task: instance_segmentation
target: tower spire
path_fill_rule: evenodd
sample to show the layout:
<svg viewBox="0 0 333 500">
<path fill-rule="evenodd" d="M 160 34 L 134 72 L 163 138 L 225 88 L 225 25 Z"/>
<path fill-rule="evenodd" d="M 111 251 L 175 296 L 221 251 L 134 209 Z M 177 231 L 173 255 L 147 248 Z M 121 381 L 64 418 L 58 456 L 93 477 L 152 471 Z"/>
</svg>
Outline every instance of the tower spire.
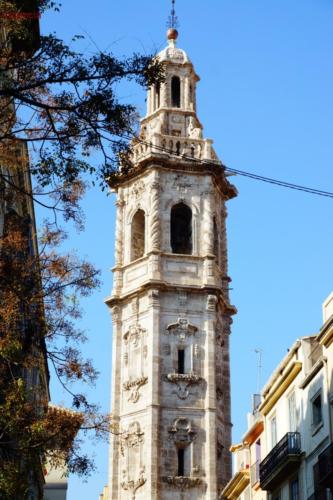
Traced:
<svg viewBox="0 0 333 500">
<path fill-rule="evenodd" d="M 179 26 L 178 18 L 176 14 L 175 7 L 175 0 L 172 0 L 171 15 L 169 16 L 167 24 L 168 28 L 167 34 L 167 38 L 170 44 L 174 46 L 176 41 L 178 37 L 178 32 L 176 28 Z"/>
<path fill-rule="evenodd" d="M 178 19 L 176 15 L 175 6 L 175 0 L 172 0 L 172 3 L 171 14 L 169 17 L 168 22 L 167 24 L 169 29 L 176 29 L 179 25 Z"/>
</svg>

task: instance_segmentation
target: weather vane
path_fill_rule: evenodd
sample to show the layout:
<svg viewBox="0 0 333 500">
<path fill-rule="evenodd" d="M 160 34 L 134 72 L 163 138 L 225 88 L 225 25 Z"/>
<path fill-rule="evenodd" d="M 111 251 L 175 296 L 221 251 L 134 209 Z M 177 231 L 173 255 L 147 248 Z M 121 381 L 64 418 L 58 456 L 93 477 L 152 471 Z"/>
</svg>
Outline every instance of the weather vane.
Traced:
<svg viewBox="0 0 333 500">
<path fill-rule="evenodd" d="M 172 5 L 171 14 L 169 17 L 167 25 L 168 25 L 168 28 L 172 29 L 176 29 L 179 25 L 178 19 L 176 15 L 175 6 L 175 0 L 172 0 Z"/>
</svg>

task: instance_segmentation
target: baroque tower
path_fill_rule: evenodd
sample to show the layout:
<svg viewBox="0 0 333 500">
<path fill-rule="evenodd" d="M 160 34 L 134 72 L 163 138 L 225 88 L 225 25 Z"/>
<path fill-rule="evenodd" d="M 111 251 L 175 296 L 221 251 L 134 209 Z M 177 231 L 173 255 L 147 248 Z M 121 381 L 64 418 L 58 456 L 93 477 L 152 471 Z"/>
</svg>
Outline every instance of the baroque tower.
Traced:
<svg viewBox="0 0 333 500">
<path fill-rule="evenodd" d="M 183 500 L 216 499 L 231 475 L 230 446 L 231 440 L 229 353 L 229 340 L 231 317 L 235 312 L 228 299 L 229 276 L 227 272 L 226 201 L 238 195 L 235 187 L 229 183 L 223 166 L 213 149 L 211 140 L 203 138 L 202 126 L 196 114 L 196 86 L 199 79 L 187 54 L 176 46 L 178 32 L 173 28 L 168 30 L 168 45 L 158 56 L 165 68 L 165 81 L 149 89 L 147 116 L 141 120 L 141 131 L 132 148 L 133 168 L 116 176 L 111 185 L 117 196 L 116 242 L 113 293 L 106 301 L 112 312 L 113 326 L 112 413 L 120 432 L 111 436 L 109 484 L 101 498 L 116 500 Z"/>
</svg>

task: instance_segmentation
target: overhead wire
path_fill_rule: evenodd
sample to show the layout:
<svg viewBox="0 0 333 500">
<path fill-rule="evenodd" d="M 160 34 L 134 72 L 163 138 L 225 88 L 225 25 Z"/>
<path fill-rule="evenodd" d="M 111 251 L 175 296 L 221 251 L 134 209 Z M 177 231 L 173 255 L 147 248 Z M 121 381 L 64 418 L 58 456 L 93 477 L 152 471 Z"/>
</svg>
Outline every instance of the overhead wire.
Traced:
<svg viewBox="0 0 333 500">
<path fill-rule="evenodd" d="M 333 192 L 323 190 L 289 182 L 281 180 L 260 175 L 255 173 L 229 167 L 223 165 L 224 171 L 231 173 L 274 185 L 315 195 L 324 197 L 333 198 Z M 156 150 L 187 160 L 205 165 L 205 164 L 210 165 L 213 163 L 206 159 L 199 159 L 192 156 L 176 152 L 163 146 L 154 145 L 150 142 L 148 142 L 137 136 L 133 135 L 133 137 L 127 136 L 128 140 L 134 139 L 140 143 L 147 146 L 152 147 Z"/>
</svg>

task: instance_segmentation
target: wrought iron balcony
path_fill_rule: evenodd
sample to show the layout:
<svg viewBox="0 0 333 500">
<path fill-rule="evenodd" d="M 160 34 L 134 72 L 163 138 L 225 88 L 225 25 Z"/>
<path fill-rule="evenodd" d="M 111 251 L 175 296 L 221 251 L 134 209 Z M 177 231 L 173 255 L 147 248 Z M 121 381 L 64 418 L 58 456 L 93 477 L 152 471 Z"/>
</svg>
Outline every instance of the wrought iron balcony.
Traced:
<svg viewBox="0 0 333 500">
<path fill-rule="evenodd" d="M 330 488 L 333 493 L 333 442 L 318 456 L 318 461 L 316 469 L 316 473 L 318 485 L 321 488 Z"/>
<path fill-rule="evenodd" d="M 321 491 L 317 491 L 310 496 L 307 500 L 327 500 L 328 498 L 326 491 L 327 490 L 323 490 Z"/>
<path fill-rule="evenodd" d="M 301 459 L 301 451 L 300 434 L 297 432 L 289 432 L 283 437 L 260 464 L 260 489 L 269 491 L 275 488 L 285 477 L 286 471 L 291 472 L 298 467 Z"/>
</svg>

